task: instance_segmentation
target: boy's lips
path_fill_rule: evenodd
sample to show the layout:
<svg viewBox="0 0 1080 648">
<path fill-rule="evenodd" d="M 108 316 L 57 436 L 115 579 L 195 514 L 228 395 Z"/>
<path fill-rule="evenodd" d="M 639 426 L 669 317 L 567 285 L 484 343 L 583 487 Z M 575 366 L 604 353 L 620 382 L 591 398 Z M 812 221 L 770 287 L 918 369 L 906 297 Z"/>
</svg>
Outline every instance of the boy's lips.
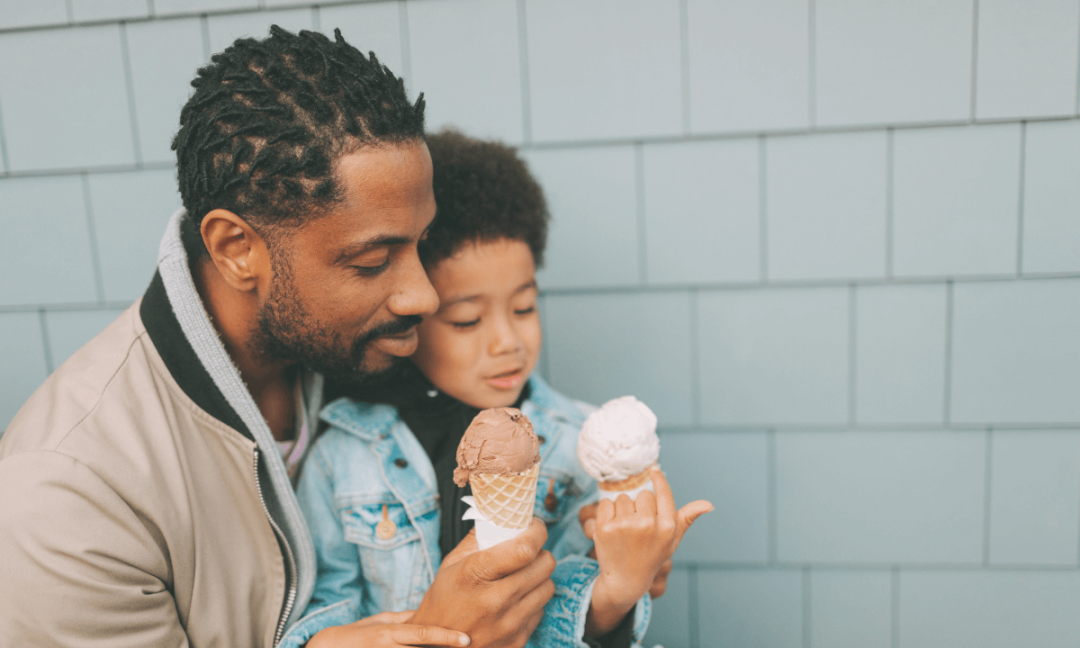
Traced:
<svg viewBox="0 0 1080 648">
<path fill-rule="evenodd" d="M 415 327 L 406 332 L 393 335 L 380 336 L 371 342 L 372 346 L 386 354 L 401 357 L 412 355 L 416 350 L 418 343 L 418 335 Z"/>
<path fill-rule="evenodd" d="M 523 382 L 522 369 L 516 369 L 488 378 L 488 383 L 498 389 L 504 390 L 516 388 Z"/>
</svg>

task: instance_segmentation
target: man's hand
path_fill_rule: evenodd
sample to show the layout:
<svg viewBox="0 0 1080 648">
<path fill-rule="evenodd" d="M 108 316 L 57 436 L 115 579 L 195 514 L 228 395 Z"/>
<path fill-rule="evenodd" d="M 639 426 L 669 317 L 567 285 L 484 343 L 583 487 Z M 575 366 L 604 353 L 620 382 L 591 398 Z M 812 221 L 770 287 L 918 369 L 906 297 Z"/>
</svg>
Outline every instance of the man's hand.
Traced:
<svg viewBox="0 0 1080 648">
<path fill-rule="evenodd" d="M 621 494 L 615 501 L 601 500 L 597 506 L 595 520 L 585 520 L 586 535 L 592 534 L 601 572 L 594 589 L 586 629 L 592 636 L 601 636 L 614 629 L 645 592 L 659 588 L 661 594 L 666 587 L 666 579 L 670 569 L 670 561 L 684 534 L 699 516 L 714 509 L 712 504 L 700 499 L 676 510 L 670 487 L 661 471 L 655 467 L 649 472 L 656 492 L 643 491 L 633 499 Z"/>
<path fill-rule="evenodd" d="M 543 616 L 544 607 L 556 590 L 550 578 L 556 563 L 551 553 L 541 550 L 547 538 L 546 528 L 541 520 L 534 518 L 530 527 L 517 537 L 482 551 L 477 550 L 474 535 L 467 536 L 446 558 L 412 619 L 414 623 L 453 628 L 467 633 L 472 638 L 472 646 L 483 648 L 522 648 Z"/>
<path fill-rule="evenodd" d="M 365 648 L 392 648 L 422 646 L 431 646 L 460 648 L 470 644 L 470 637 L 465 633 L 434 626 L 408 625 L 416 611 L 410 610 L 402 612 L 385 612 L 361 620 L 349 625 L 332 627 L 319 632 L 307 642 L 307 648 L 355 648 L 361 646 Z"/>
</svg>

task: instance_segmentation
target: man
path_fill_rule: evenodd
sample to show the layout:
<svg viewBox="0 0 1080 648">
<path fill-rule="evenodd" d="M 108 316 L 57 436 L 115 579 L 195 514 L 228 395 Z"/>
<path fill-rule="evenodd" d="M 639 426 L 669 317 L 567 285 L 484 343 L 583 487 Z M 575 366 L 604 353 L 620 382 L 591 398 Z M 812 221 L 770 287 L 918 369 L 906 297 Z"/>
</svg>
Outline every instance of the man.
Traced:
<svg viewBox="0 0 1080 648">
<path fill-rule="evenodd" d="M 0 443 L 0 646 L 274 646 L 297 621 L 311 594 L 315 568 L 312 546 L 278 444 L 290 446 L 289 458 L 297 460 L 316 428 L 324 375 L 355 384 L 374 379 L 416 348 L 415 325 L 439 305 L 415 250 L 434 215 L 430 157 L 423 141 L 423 100 L 409 104 L 400 79 L 343 41 L 307 31 L 294 35 L 275 27 L 265 41 L 239 40 L 199 71 L 174 144 L 184 210 L 174 216 L 160 248 L 158 271 L 143 298 L 53 374 L 19 411 Z M 538 523 L 497 552 L 468 556 L 467 546 L 442 568 L 414 618 L 386 615 L 316 634 L 312 645 L 428 645 L 522 646 L 554 591 L 543 525 Z"/>
</svg>

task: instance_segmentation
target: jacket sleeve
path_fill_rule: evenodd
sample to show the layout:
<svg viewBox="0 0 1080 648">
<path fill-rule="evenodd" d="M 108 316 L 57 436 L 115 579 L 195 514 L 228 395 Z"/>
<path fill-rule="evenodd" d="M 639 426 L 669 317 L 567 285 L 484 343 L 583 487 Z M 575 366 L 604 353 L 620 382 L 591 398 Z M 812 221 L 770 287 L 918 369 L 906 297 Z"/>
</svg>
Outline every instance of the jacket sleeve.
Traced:
<svg viewBox="0 0 1080 648">
<path fill-rule="evenodd" d="M 166 548 L 156 540 L 151 527 L 106 483 L 88 467 L 63 453 L 41 450 L 11 455 L 0 462 L 0 571 L 3 575 L 0 600 L 0 646 L 68 646 L 76 648 L 118 648 L 152 646 L 187 647 L 189 643 L 168 585 L 171 577 Z"/>
<path fill-rule="evenodd" d="M 346 540 L 342 523 L 334 502 L 334 484 L 330 463 L 326 458 L 324 445 L 317 442 L 304 465 L 297 490 L 297 498 L 308 524 L 317 555 L 317 572 L 313 595 L 303 618 L 296 625 L 306 627 L 307 638 L 325 627 L 349 623 L 359 620 L 362 568 L 355 545 Z M 332 606 L 336 612 L 314 616 L 313 613 Z M 344 608 L 340 605 L 344 600 L 349 603 Z M 289 634 L 293 634 L 301 628 L 294 628 Z M 313 619 L 322 619 L 314 624 Z"/>
<path fill-rule="evenodd" d="M 599 498 L 596 482 L 582 473 L 575 478 L 579 484 L 588 485 L 567 505 L 567 512 L 550 528 L 547 546 L 558 562 L 552 577 L 557 591 L 546 607 L 544 617 L 531 637 L 528 645 L 532 648 L 564 647 L 589 648 L 589 644 L 584 641 L 586 618 L 591 604 L 592 590 L 600 571 L 597 561 L 586 556 L 594 543 L 584 535 L 578 517 L 581 508 Z M 647 593 L 630 613 L 634 615 L 632 638 L 632 645 L 638 645 L 643 638 L 650 618 L 651 602 Z"/>
</svg>

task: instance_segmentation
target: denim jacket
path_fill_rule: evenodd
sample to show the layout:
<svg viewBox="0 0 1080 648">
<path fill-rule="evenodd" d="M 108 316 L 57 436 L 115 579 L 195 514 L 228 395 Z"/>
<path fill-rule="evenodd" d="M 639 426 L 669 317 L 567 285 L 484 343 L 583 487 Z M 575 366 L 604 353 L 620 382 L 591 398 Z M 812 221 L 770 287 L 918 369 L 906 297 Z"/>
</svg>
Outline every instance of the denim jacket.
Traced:
<svg viewBox="0 0 1080 648">
<path fill-rule="evenodd" d="M 279 646 L 299 647 L 322 628 L 350 623 L 381 612 L 416 609 L 440 566 L 440 511 L 434 470 L 426 453 L 392 406 L 360 403 L 343 398 L 326 405 L 319 416 L 331 426 L 314 445 L 304 465 L 297 494 L 316 546 L 318 569 L 314 593 L 303 618 L 289 630 Z M 558 561 L 552 578 L 557 589 L 528 645 L 533 648 L 558 646 L 588 648 L 582 639 L 593 586 L 599 569 L 596 561 L 585 556 L 591 547 L 578 522 L 578 509 L 597 498 L 597 483 L 581 469 L 576 456 L 577 434 L 591 407 L 569 399 L 551 389 L 537 376 L 530 377 L 530 396 L 521 406 L 543 442 L 534 514 L 548 525 L 547 548 Z M 647 593 L 634 609 L 634 646 L 640 642 L 648 623 L 651 605 Z M 394 534 L 382 538 L 375 529 L 384 516 L 396 525 Z"/>
</svg>

